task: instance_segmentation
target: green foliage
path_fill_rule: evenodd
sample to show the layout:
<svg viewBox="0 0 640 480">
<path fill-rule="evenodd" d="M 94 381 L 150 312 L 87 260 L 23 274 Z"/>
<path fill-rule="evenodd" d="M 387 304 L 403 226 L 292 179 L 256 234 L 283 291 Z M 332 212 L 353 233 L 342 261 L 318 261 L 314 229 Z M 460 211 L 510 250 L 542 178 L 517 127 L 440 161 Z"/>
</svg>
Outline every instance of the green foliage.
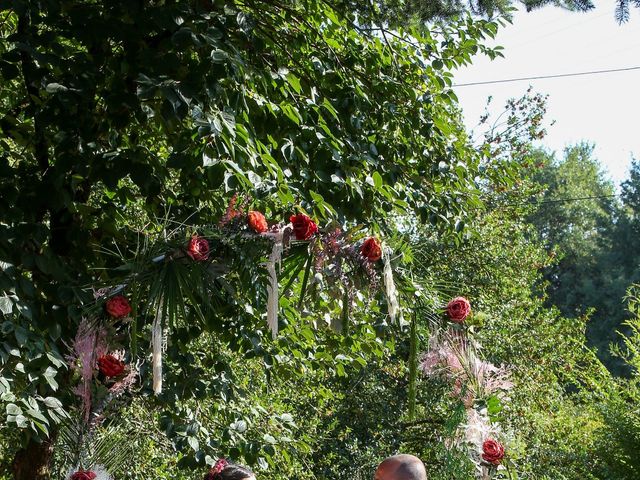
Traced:
<svg viewBox="0 0 640 480">
<path fill-rule="evenodd" d="M 19 362 L 12 343 L 5 343 L 3 361 L 23 365 L 26 372 L 4 382 L 11 422 L 44 435 L 54 408 L 37 421 L 35 403 L 56 397 L 67 411 L 77 402 L 69 392 L 71 378 L 47 369 L 63 365 L 41 365 L 48 352 L 58 363 L 82 316 L 98 311 L 91 287 L 129 283 L 135 306 L 135 321 L 117 334 L 128 338 L 133 360 L 144 357 L 141 347 L 148 339 L 152 310 L 165 293 L 170 330 L 165 401 L 171 404 L 179 397 L 202 397 L 223 387 L 215 382 L 199 381 L 212 365 L 190 370 L 200 352 L 190 351 L 191 343 L 205 332 L 220 333 L 222 345 L 246 355 L 262 357 L 269 367 L 278 356 L 263 345 L 259 310 L 265 291 L 261 252 L 218 239 L 216 254 L 229 257 L 228 271 L 208 272 L 170 261 L 150 265 L 149 258 L 176 248 L 195 230 L 216 236 L 207 226 L 218 222 L 231 191 L 249 194 L 270 219 L 281 219 L 294 209 L 305 209 L 325 225 L 332 221 L 345 225 L 365 224 L 373 231 L 394 231 L 389 213 L 406 213 L 430 221 L 444 231 L 454 229 L 479 202 L 478 180 L 509 171 L 508 163 L 483 175 L 480 155 L 469 142 L 453 95 L 451 70 L 468 63 L 475 53 L 497 54 L 482 43 L 496 33 L 497 23 L 461 18 L 432 30 L 410 29 L 384 37 L 357 27 L 353 13 L 323 2 L 221 1 L 185 1 L 166 3 L 16 0 L 2 3 L 2 81 L 0 163 L 0 258 L 4 262 L 0 278 L 4 312 L 15 306 L 21 317 L 7 313 L 4 334 L 36 344 L 24 346 L 29 355 Z M 316 332 L 298 328 L 283 344 L 281 358 L 304 365 L 307 357 L 341 374 L 345 363 L 364 361 L 353 344 L 344 359 L 315 350 Z M 299 327 L 302 318 L 323 310 L 334 316 L 338 301 L 312 292 L 309 308 L 300 313 L 287 296 L 280 302 L 288 325 Z M 298 289 L 300 254 L 284 267 L 286 277 Z M 27 415 L 16 402 L 29 402 Z M 142 367 L 143 382 L 148 382 L 148 368 Z M 361 311 L 371 306 L 361 297 Z"/>
<path fill-rule="evenodd" d="M 564 317 L 557 309 L 547 307 L 542 291 L 542 270 L 553 261 L 537 237 L 535 230 L 528 220 L 531 215 L 547 213 L 536 210 L 548 208 L 528 201 L 536 188 L 535 182 L 525 181 L 516 188 L 492 194 L 489 211 L 477 214 L 467 236 L 459 245 L 453 242 L 448 244 L 424 234 L 417 250 L 421 276 L 446 280 L 453 286 L 444 289 L 451 294 L 463 294 L 471 300 L 475 314 L 471 323 L 483 347 L 482 354 L 495 364 L 510 365 L 515 386 L 509 394 L 509 401 L 499 413 L 510 440 L 508 444 L 509 459 L 519 476 L 546 479 L 610 478 L 596 473 L 601 463 L 595 454 L 604 422 L 597 406 L 612 384 L 608 373 L 585 343 L 585 321 Z M 537 165 L 527 162 L 531 174 Z"/>
<path fill-rule="evenodd" d="M 621 185 L 621 211 L 614 230 L 611 241 L 611 262 L 615 263 L 625 281 L 627 286 L 640 280 L 640 270 L 637 262 L 629 259 L 628 252 L 634 253 L 640 251 L 639 237 L 640 229 L 640 162 L 633 159 L 628 177 Z"/>
<path fill-rule="evenodd" d="M 626 480 L 639 477 L 640 472 L 640 465 L 637 454 L 640 444 L 640 411 L 638 407 L 640 400 L 640 309 L 638 285 L 633 285 L 629 290 L 627 299 L 629 310 L 633 317 L 625 323 L 629 329 L 628 334 L 622 338 L 622 346 L 618 346 L 614 349 L 614 353 L 625 361 L 631 368 L 631 375 L 629 379 L 617 379 L 617 387 L 602 405 L 602 414 L 606 423 L 599 447 L 600 456 L 606 468 L 605 471 L 609 476 Z"/>
<path fill-rule="evenodd" d="M 582 263 L 585 269 L 589 267 L 587 257 L 594 256 L 599 248 L 600 235 L 612 222 L 615 209 L 614 186 L 606 177 L 598 160 L 593 157 L 593 146 L 586 144 L 580 144 L 566 149 L 563 160 L 539 150 L 533 156 L 532 161 L 539 166 L 538 172 L 533 178 L 540 186 L 540 193 L 536 201 L 545 203 L 545 208 L 539 210 L 529 218 L 537 228 L 544 243 L 550 248 L 557 246 L 562 247 L 561 265 L 565 257 L 568 264 Z M 556 295 L 556 286 L 552 283 L 550 295 Z M 558 266 L 559 270 L 566 271 L 567 276 L 571 269 Z M 576 280 L 582 272 L 577 272 L 572 280 Z M 566 295 L 567 291 L 557 293 L 558 297 Z M 568 303 L 579 304 L 579 300 Z"/>
<path fill-rule="evenodd" d="M 7 425 L 13 428 L 24 429 L 32 436 L 48 435 L 51 427 L 65 419 L 67 414 L 58 395 L 66 397 L 67 392 L 59 392 L 59 382 L 63 382 L 67 374 L 67 365 L 55 343 L 55 335 L 40 336 L 25 317 L 17 314 L 19 307 L 12 304 L 15 299 L 6 296 L 7 304 L 4 311 L 5 319 L 1 326 L 3 342 L 0 352 L 0 397 L 5 411 Z M 39 392 L 51 392 L 49 396 L 44 396 Z M 15 307 L 16 315 L 12 313 Z"/>
<path fill-rule="evenodd" d="M 545 277 L 548 282 L 548 304 L 557 306 L 564 315 L 571 317 L 590 316 L 587 333 L 591 344 L 598 348 L 599 356 L 615 374 L 628 374 L 628 369 L 620 359 L 609 355 L 609 343 L 620 341 L 616 331 L 628 316 L 621 302 L 629 285 L 638 279 L 635 256 L 634 195 L 637 178 L 632 174 L 623 186 L 622 201 L 618 200 L 613 185 L 606 177 L 598 160 L 593 157 L 593 147 L 585 143 L 566 149 L 564 159 L 558 159 L 547 153 L 538 150 L 528 159 L 539 167 L 533 178 L 539 184 L 540 192 L 533 198 L 543 206 L 529 217 L 551 256 L 557 255 L 559 260 L 545 270 Z"/>
<path fill-rule="evenodd" d="M 452 70 L 469 63 L 475 54 L 501 55 L 484 45 L 502 23 L 462 16 L 425 28 L 405 25 L 391 31 L 383 16 L 413 6 L 401 2 L 374 11 L 347 3 L 250 0 L 153 2 L 16 0 L 0 2 L 0 131 L 0 308 L 2 315 L 0 353 L 0 402 L 6 419 L 0 431 L 3 476 L 15 455 L 19 467 L 42 466 L 37 478 L 58 477 L 81 462 L 102 462 L 118 478 L 184 478 L 199 475 L 221 455 L 255 467 L 263 479 L 369 478 L 379 458 L 404 450 L 425 458 L 432 478 L 470 478 L 472 468 L 463 453 L 441 444 L 460 424 L 464 410 L 445 387 L 418 377 L 415 363 L 442 295 L 465 294 L 472 298 L 477 313 L 472 326 L 493 362 L 512 365 L 518 385 L 510 406 L 489 402 L 490 414 L 504 416 L 515 446 L 510 457 L 519 472 L 537 478 L 590 478 L 595 475 L 594 438 L 609 417 L 592 405 L 610 387 L 606 373 L 583 342 L 583 325 L 543 306 L 539 272 L 550 260 L 522 217 L 532 211 L 511 207 L 516 192 L 532 192 L 520 177 L 522 152 L 543 133 L 544 98 L 531 94 L 508 105 L 507 127 L 494 126 L 480 145 L 473 145 L 463 125 L 452 85 Z M 390 326 L 385 301 L 356 276 L 348 281 L 314 262 L 308 244 L 292 242 L 280 269 L 280 336 L 270 340 L 262 312 L 267 298 L 267 273 L 263 266 L 273 243 L 246 235 L 246 226 L 216 227 L 233 192 L 276 224 L 295 211 L 307 211 L 327 230 L 340 226 L 354 243 L 368 232 L 381 235 L 395 251 L 393 263 L 404 308 L 421 305 L 411 329 L 401 322 Z M 132 323 L 109 325 L 114 344 L 127 347 L 127 361 L 140 367 L 140 382 L 121 414 L 108 410 L 106 420 L 91 430 L 80 424 L 75 374 L 67 366 L 70 344 L 83 317 L 100 322 L 104 300 L 94 290 L 121 285 L 134 307 Z M 161 304 L 165 314 L 164 392 L 153 397 L 147 350 L 154 315 Z M 209 238 L 212 256 L 207 264 L 188 261 L 183 246 L 194 232 Z M 558 210 L 585 232 L 600 231 L 590 212 Z M 565 239 L 556 237 L 583 253 L 595 250 L 591 236 Z M 51 470 L 46 456 L 23 459 L 49 441 L 55 445 Z M 483 2 L 478 12 L 506 9 L 508 4 Z M 630 185 L 624 188 L 632 210 L 635 189 Z M 584 161 L 591 153 L 584 147 L 574 154 Z M 605 412 L 619 413 L 619 404 L 612 403 Z"/>
</svg>

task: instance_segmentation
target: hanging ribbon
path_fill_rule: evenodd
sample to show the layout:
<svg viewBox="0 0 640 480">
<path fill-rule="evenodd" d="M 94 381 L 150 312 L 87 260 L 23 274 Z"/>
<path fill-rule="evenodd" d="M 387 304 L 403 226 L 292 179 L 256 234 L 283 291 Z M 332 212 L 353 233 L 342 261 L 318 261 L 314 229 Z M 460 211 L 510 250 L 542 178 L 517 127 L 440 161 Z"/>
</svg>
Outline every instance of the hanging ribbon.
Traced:
<svg viewBox="0 0 640 480">
<path fill-rule="evenodd" d="M 393 277 L 393 274 L 391 266 L 391 258 L 392 250 L 388 247 L 383 247 L 383 261 L 384 263 L 383 276 L 388 306 L 388 311 L 391 323 L 394 323 L 400 313 L 400 321 L 402 317 L 398 300 L 397 292 Z"/>
<path fill-rule="evenodd" d="M 272 238 L 274 242 L 270 256 L 266 264 L 266 268 L 269 274 L 270 283 L 267 287 L 268 296 L 267 309 L 267 323 L 272 334 L 274 341 L 277 337 L 278 331 L 279 288 L 278 287 L 277 268 L 279 268 L 283 251 L 283 231 L 265 234 Z"/>
<path fill-rule="evenodd" d="M 163 330 L 162 331 L 164 305 L 163 298 L 160 297 L 156 313 L 152 327 L 152 360 L 153 388 L 154 394 L 159 395 L 162 391 L 162 364 Z"/>
</svg>

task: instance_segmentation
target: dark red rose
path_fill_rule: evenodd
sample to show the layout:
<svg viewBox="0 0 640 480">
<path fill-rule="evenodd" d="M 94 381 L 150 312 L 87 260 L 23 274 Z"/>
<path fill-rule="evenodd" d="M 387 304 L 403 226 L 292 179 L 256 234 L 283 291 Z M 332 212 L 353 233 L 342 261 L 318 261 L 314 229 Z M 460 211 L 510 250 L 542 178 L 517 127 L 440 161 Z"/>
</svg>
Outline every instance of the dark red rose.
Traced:
<svg viewBox="0 0 640 480">
<path fill-rule="evenodd" d="M 471 307 L 469 302 L 466 298 L 462 297 L 456 297 L 449 302 L 447 306 L 447 313 L 451 321 L 462 324 L 467 317 L 468 317 L 471 312 Z"/>
<path fill-rule="evenodd" d="M 375 237 L 370 237 L 361 245 L 360 250 L 361 255 L 367 258 L 369 261 L 374 262 L 378 261 L 382 255 L 382 248 L 380 243 Z"/>
<path fill-rule="evenodd" d="M 268 225 L 266 220 L 264 216 L 261 212 L 255 211 L 250 211 L 248 214 L 248 223 L 249 227 L 257 233 L 265 233 L 268 229 Z"/>
<path fill-rule="evenodd" d="M 204 261 L 208 259 L 209 251 L 209 245 L 208 241 L 204 238 L 194 235 L 190 240 L 187 247 L 187 253 L 193 260 L 198 261 Z"/>
<path fill-rule="evenodd" d="M 97 475 L 92 471 L 88 470 L 79 470 L 74 473 L 71 476 L 70 480 L 92 480 L 96 479 Z"/>
<path fill-rule="evenodd" d="M 482 457 L 485 461 L 494 465 L 499 465 L 504 456 L 504 449 L 503 445 L 499 442 L 495 440 L 491 439 L 487 439 L 483 444 L 482 448 L 483 450 Z"/>
<path fill-rule="evenodd" d="M 115 296 L 108 299 L 105 304 L 105 308 L 108 314 L 114 318 L 121 318 L 126 316 L 131 313 L 132 309 L 127 299 L 123 296 L 119 295 L 120 296 Z"/>
<path fill-rule="evenodd" d="M 318 230 L 316 223 L 309 217 L 304 214 L 298 214 L 290 216 L 290 221 L 293 226 L 293 230 L 297 240 L 307 240 L 313 236 Z"/>
<path fill-rule="evenodd" d="M 123 372 L 125 368 L 125 364 L 114 356 L 110 354 L 108 354 L 98 358 L 98 367 L 100 372 L 106 377 L 114 377 L 119 376 Z"/>
</svg>

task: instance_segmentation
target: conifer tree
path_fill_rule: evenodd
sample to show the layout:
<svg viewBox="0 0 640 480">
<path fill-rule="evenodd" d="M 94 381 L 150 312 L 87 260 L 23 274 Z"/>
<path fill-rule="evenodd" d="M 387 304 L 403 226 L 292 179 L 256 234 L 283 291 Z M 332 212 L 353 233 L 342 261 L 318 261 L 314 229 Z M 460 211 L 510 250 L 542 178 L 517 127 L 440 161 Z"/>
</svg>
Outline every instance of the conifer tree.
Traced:
<svg viewBox="0 0 640 480">
<path fill-rule="evenodd" d="M 366 17 L 371 14 L 372 10 L 379 10 L 379 15 L 385 22 L 395 26 L 410 23 L 422 23 L 440 19 L 446 19 L 464 12 L 470 12 L 474 15 L 490 17 L 507 13 L 514 8 L 524 7 L 528 12 L 546 6 L 555 6 L 572 11 L 583 12 L 594 9 L 596 5 L 592 0 L 449 0 L 381 0 L 375 4 L 363 2 L 352 2 L 351 7 L 357 10 Z M 640 7 L 640 0 L 621 0 L 616 2 L 615 19 L 618 23 L 624 23 L 630 19 L 630 6 Z"/>
</svg>

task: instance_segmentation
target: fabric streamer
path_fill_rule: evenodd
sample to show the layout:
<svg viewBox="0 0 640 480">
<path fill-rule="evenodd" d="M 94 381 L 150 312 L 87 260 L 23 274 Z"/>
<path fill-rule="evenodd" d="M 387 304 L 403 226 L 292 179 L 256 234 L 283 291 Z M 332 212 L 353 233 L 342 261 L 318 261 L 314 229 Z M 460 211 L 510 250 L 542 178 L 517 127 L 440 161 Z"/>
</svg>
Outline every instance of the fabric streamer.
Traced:
<svg viewBox="0 0 640 480">
<path fill-rule="evenodd" d="M 278 329 L 279 290 L 277 274 L 277 270 L 280 266 L 283 250 L 283 231 L 278 232 L 263 234 L 272 238 L 274 242 L 270 256 L 266 264 L 266 268 L 269 274 L 270 283 L 267 287 L 268 296 L 267 311 L 267 323 L 271 331 L 273 340 L 277 339 Z"/>
<path fill-rule="evenodd" d="M 152 362 L 153 384 L 153 388 L 154 394 L 159 395 L 162 391 L 162 366 L 163 328 L 162 330 L 164 304 L 162 296 L 160 298 L 156 315 L 152 327 Z"/>
<path fill-rule="evenodd" d="M 385 246 L 383 249 L 383 259 L 384 265 L 383 276 L 388 306 L 388 311 L 391 323 L 395 323 L 400 313 L 400 321 L 402 317 L 398 300 L 397 292 L 393 277 L 393 274 L 391 266 L 391 256 L 392 252 L 391 248 Z"/>
</svg>

